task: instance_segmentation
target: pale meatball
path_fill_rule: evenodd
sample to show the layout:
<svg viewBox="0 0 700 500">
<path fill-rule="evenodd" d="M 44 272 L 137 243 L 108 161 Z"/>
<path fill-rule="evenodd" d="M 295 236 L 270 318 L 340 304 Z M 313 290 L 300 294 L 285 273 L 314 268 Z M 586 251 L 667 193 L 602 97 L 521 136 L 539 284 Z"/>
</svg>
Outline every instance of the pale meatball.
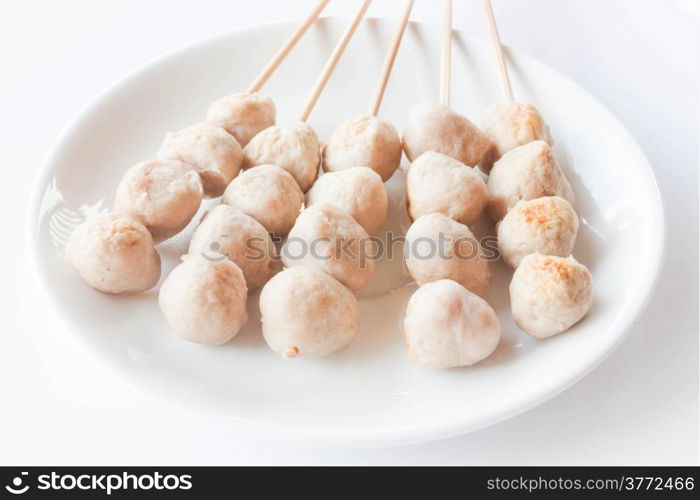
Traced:
<svg viewBox="0 0 700 500">
<path fill-rule="evenodd" d="M 425 101 L 414 106 L 408 116 L 407 121 L 403 134 L 403 147 L 407 157 L 411 162 L 427 151 L 435 151 L 449 156 L 456 159 L 469 166 L 476 166 L 491 146 L 490 139 L 465 117 L 452 111 L 449 107 L 434 101 Z"/>
<path fill-rule="evenodd" d="M 483 295 L 488 287 L 491 277 L 489 266 L 479 242 L 467 226 L 441 214 L 429 214 L 420 217 L 413 222 L 406 234 L 405 250 L 406 256 L 406 265 L 410 274 L 419 285 L 444 279 L 454 280 L 478 295 Z"/>
<path fill-rule="evenodd" d="M 533 253 L 563 257 L 568 257 L 573 251 L 579 226 L 579 219 L 570 203 L 561 197 L 555 196 L 539 198 L 527 201 L 521 200 L 509 211 L 497 227 L 498 245 L 503 259 L 509 266 L 516 268 L 524 257 Z"/>
<path fill-rule="evenodd" d="M 373 170 L 367 167 L 353 167 L 341 171 L 327 173 L 321 176 L 307 194 L 307 206 L 323 203 L 328 203 L 337 207 L 353 217 L 365 230 L 369 234 L 373 234 L 382 224 L 386 218 L 388 203 L 388 197 L 381 177 Z"/>
<path fill-rule="evenodd" d="M 292 175 L 303 192 L 307 192 L 318 176 L 318 171 L 320 160 L 320 146 L 317 134 L 310 125 L 304 122 L 297 121 L 282 125 L 272 126 L 255 136 L 244 149 L 244 169 L 264 164 L 273 164 L 285 170 Z"/>
<path fill-rule="evenodd" d="M 328 355 L 346 346 L 354 337 L 359 330 L 360 318 L 359 306 L 354 295 L 338 281 L 320 270 L 301 266 L 287 269 L 278 274 L 268 282 L 261 292 L 259 301 L 263 336 L 271 349 L 287 358 L 292 358 L 297 356 L 316 357 Z"/>
<path fill-rule="evenodd" d="M 412 164 L 407 174 L 406 201 L 409 215 L 413 221 L 423 215 L 434 213 L 440 213 L 464 224 L 471 224 L 475 222 L 485 207 L 488 201 L 488 193 L 486 185 L 480 174 L 474 169 L 446 155 L 432 151 L 428 151 L 419 156 Z"/>
<path fill-rule="evenodd" d="M 188 224 L 199 209 L 203 196 L 203 190 L 199 174 L 192 166 L 177 160 L 148 160 L 131 167 L 125 174 L 117 189 L 115 199 L 115 210 L 132 216 L 144 224 L 152 234 L 155 242 L 160 242 L 180 232 Z"/>
<path fill-rule="evenodd" d="M 500 160 L 495 163 L 487 182 L 489 197 L 487 211 L 492 221 L 498 221 L 520 200 L 530 200 L 546 196 L 559 196 L 574 204 L 574 195 L 571 186 L 562 171 L 551 150 L 550 145 L 543 141 L 534 141 L 525 145 L 515 148 L 504 155 Z"/>
<path fill-rule="evenodd" d="M 102 292 L 115 294 L 143 292 L 155 286 L 160 277 L 161 267 L 160 255 L 154 250 L 153 238 L 149 232 L 141 223 L 126 215 L 117 213 L 111 213 L 89 219 L 73 230 L 66 244 L 65 253 L 69 262 L 87 284 Z"/>
<path fill-rule="evenodd" d="M 286 171 L 274 165 L 260 165 L 243 172 L 230 183 L 223 195 L 222 202 L 235 208 L 249 215 L 255 219 L 276 237 L 286 236 L 293 226 L 302 208 L 304 201 L 304 195 L 293 177 Z"/>
<path fill-rule="evenodd" d="M 231 340 L 247 322 L 248 318 L 246 307 L 247 295 L 246 283 L 241 269 L 229 260 L 210 261 L 198 255 L 178 265 L 163 282 L 159 294 L 159 305 L 173 331 L 181 337 L 192 342 L 210 345 L 221 345 Z"/>
<path fill-rule="evenodd" d="M 195 230 L 189 245 L 188 257 L 203 257 L 210 260 L 223 260 L 227 258 L 236 264 L 242 271 L 245 277 L 248 289 L 252 291 L 260 287 L 269 280 L 274 273 L 275 251 L 273 243 L 267 230 L 258 222 L 248 215 L 228 205 L 220 205 L 215 207 L 206 214 L 199 225 Z"/>
<path fill-rule="evenodd" d="M 565 331 L 583 318 L 591 308 L 593 299 L 592 292 L 592 277 L 587 268 L 572 257 L 566 258 L 536 254 L 531 254 L 522 259 L 513 276 L 510 286 L 511 308 L 514 321 L 520 329 L 537 338 L 547 338 Z"/>
<path fill-rule="evenodd" d="M 304 210 L 299 216 L 282 249 L 282 261 L 286 267 L 303 266 L 321 270 L 327 273 L 352 290 L 357 290 L 366 284 L 374 271 L 374 262 L 371 258 L 369 237 L 366 231 L 349 215 L 340 209 L 327 203 L 319 203 Z"/>
<path fill-rule="evenodd" d="M 481 122 L 481 129 L 489 138 L 492 142 L 492 146 L 481 161 L 480 168 L 486 173 L 490 172 L 494 162 L 507 152 L 517 147 L 536 140 L 542 140 L 551 144 L 551 140 L 549 128 L 536 108 L 530 104 L 519 102 L 505 102 L 491 105 L 483 110 Z"/>
<path fill-rule="evenodd" d="M 255 136 L 263 130 L 275 124 L 276 118 L 276 109 L 272 100 L 259 94 L 239 93 L 222 97 L 211 104 L 206 115 L 206 121 L 213 125 L 223 128 L 230 134 L 234 136 L 242 148 Z"/>
<path fill-rule="evenodd" d="M 472 365 L 488 357 L 495 349 L 500 340 L 501 328 L 497 317 L 491 306 L 483 299 L 452 280 L 444 279 L 423 285 L 410 297 L 404 320 L 404 332 L 408 346 L 408 352 L 413 361 L 420 365 L 434 369 L 444 369 Z"/>
<path fill-rule="evenodd" d="M 402 153 L 402 146 L 400 137 L 395 127 L 390 123 L 375 116 L 367 115 L 360 115 L 346 121 L 337 128 L 328 140 L 323 151 L 323 167 L 326 172 L 333 172 L 359 166 L 366 166 L 373 170 L 380 175 L 383 181 L 387 181 L 400 165 Z"/>
<path fill-rule="evenodd" d="M 237 140 L 222 128 L 203 123 L 196 124 L 177 132 L 167 134 L 157 154 L 158 160 L 179 160 L 191 165 L 199 172 L 205 196 L 210 198 L 221 196 L 225 188 L 238 173 L 241 167 L 243 155 L 242 150 Z"/>
</svg>

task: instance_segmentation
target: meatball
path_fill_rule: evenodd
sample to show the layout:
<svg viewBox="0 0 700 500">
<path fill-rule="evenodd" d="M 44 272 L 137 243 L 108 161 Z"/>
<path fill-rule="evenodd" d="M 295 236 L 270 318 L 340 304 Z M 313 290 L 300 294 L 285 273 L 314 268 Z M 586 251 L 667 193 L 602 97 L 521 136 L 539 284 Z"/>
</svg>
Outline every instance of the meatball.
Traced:
<svg viewBox="0 0 700 500">
<path fill-rule="evenodd" d="M 143 292 L 155 286 L 160 277 L 161 267 L 160 255 L 155 251 L 152 236 L 142 224 L 129 216 L 117 213 L 109 213 L 86 221 L 72 231 L 66 245 L 65 253 L 68 260 L 86 283 L 101 292 L 117 294 Z"/>
<path fill-rule="evenodd" d="M 192 342 L 211 345 L 221 345 L 232 339 L 246 323 L 248 319 L 246 308 L 247 294 L 246 283 L 241 269 L 229 260 L 211 261 L 198 256 L 189 259 L 175 267 L 162 284 L 159 295 L 159 305 L 171 328 L 181 337 Z"/>
<path fill-rule="evenodd" d="M 422 285 L 410 298 L 404 320 L 404 332 L 408 346 L 408 354 L 417 364 L 434 369 L 444 369 L 472 365 L 488 357 L 495 349 L 500 339 L 501 327 L 495 312 L 486 301 L 453 280 L 444 279 Z"/>
<path fill-rule="evenodd" d="M 512 101 L 490 105 L 483 110 L 481 124 L 481 129 L 489 138 L 492 142 L 492 146 L 486 154 L 480 163 L 480 167 L 484 172 L 489 173 L 494 163 L 505 153 L 517 147 L 536 140 L 542 140 L 550 144 L 552 143 L 549 128 L 535 107 L 530 104 Z"/>
<path fill-rule="evenodd" d="M 311 126 L 304 122 L 296 121 L 288 124 L 269 127 L 253 138 L 244 148 L 244 169 L 264 164 L 273 164 L 285 170 L 293 176 L 303 192 L 307 191 L 317 178 L 320 159 L 320 144 L 316 133 Z"/>
<path fill-rule="evenodd" d="M 293 177 L 286 171 L 274 165 L 260 165 L 243 172 L 230 183 L 223 195 L 222 202 L 235 208 L 249 215 L 255 219 L 276 237 L 286 236 L 293 226 L 303 206 L 304 200 L 304 195 Z"/>
<path fill-rule="evenodd" d="M 486 185 L 478 171 L 446 155 L 431 151 L 427 151 L 418 157 L 412 164 L 407 174 L 406 201 L 409 215 L 413 221 L 423 215 L 434 213 L 440 213 L 464 224 L 472 224 L 476 221 L 488 202 L 488 193 Z"/>
<path fill-rule="evenodd" d="M 579 219 L 570 203 L 561 197 L 555 196 L 526 201 L 520 201 L 510 210 L 499 224 L 497 229 L 498 243 L 502 257 L 509 266 L 516 268 L 524 257 L 533 253 L 563 257 L 571 255 L 574 247 L 579 225 Z"/>
<path fill-rule="evenodd" d="M 452 279 L 478 295 L 483 295 L 488 287 L 491 277 L 489 266 L 479 242 L 468 227 L 442 214 L 429 214 L 420 217 L 413 222 L 406 234 L 405 252 L 406 256 L 406 265 L 410 274 L 419 285 L 443 279 Z"/>
<path fill-rule="evenodd" d="M 359 115 L 348 120 L 342 124 L 332 133 L 323 150 L 323 169 L 328 173 L 359 166 L 366 166 L 373 170 L 380 175 L 383 181 L 387 181 L 401 164 L 402 148 L 401 140 L 395 127 L 390 123 L 375 116 L 367 115 Z"/>
<path fill-rule="evenodd" d="M 251 139 L 263 130 L 274 125 L 276 118 L 276 109 L 272 100 L 259 94 L 239 93 L 222 97 L 211 104 L 207 112 L 206 121 L 211 124 L 225 129 L 229 134 L 233 135 L 241 146 L 245 147 Z"/>
<path fill-rule="evenodd" d="M 592 277 L 587 268 L 572 257 L 565 258 L 534 253 L 523 258 L 513 276 L 510 286 L 511 308 L 514 321 L 520 329 L 537 338 L 547 338 L 565 331 L 583 318 L 592 307 Z"/>
<path fill-rule="evenodd" d="M 315 357 L 328 355 L 344 347 L 350 342 L 359 330 L 360 316 L 359 306 L 353 294 L 338 281 L 322 271 L 315 269 L 302 266 L 287 269 L 279 273 L 266 284 L 260 295 L 260 306 L 263 335 L 270 348 L 288 359 L 298 356 Z"/>
<path fill-rule="evenodd" d="M 209 260 L 223 260 L 227 258 L 236 264 L 244 274 L 248 290 L 254 290 L 262 286 L 274 274 L 275 258 L 275 249 L 269 234 L 263 226 L 251 217 L 233 207 L 226 205 L 218 205 L 207 213 L 193 233 L 188 252 L 188 257 L 203 257 Z"/>
<path fill-rule="evenodd" d="M 445 154 L 470 166 L 476 166 L 491 146 L 490 139 L 465 117 L 454 112 L 445 105 L 432 101 L 427 101 L 418 104 L 410 111 L 403 134 L 403 148 L 407 157 L 411 162 L 426 151 L 434 151 Z"/>
<path fill-rule="evenodd" d="M 571 186 L 562 171 L 551 150 L 550 145 L 543 141 L 534 141 L 525 145 L 517 147 L 507 153 L 498 161 L 494 165 L 487 183 L 489 194 L 489 201 L 487 207 L 487 212 L 493 221 L 498 221 L 520 200 L 530 200 L 546 196 L 559 196 L 574 204 L 574 195 Z"/>
<path fill-rule="evenodd" d="M 131 215 L 145 225 L 157 243 L 167 239 L 184 229 L 199 209 L 203 196 L 203 191 L 199 174 L 192 166 L 177 160 L 148 160 L 131 167 L 125 174 L 117 189 L 115 199 L 115 211 Z"/>
<path fill-rule="evenodd" d="M 282 249 L 282 261 L 286 267 L 303 266 L 321 270 L 327 273 L 352 290 L 357 290 L 366 284 L 374 270 L 374 261 L 368 257 L 371 243 L 367 232 L 349 215 L 340 209 L 327 203 L 320 203 L 309 207 L 300 214 Z"/>
<path fill-rule="evenodd" d="M 321 176 L 307 194 L 306 201 L 308 206 L 324 202 L 336 206 L 354 218 L 356 222 L 362 226 L 368 234 L 373 234 L 382 224 L 386 217 L 388 205 L 388 197 L 381 177 L 373 170 L 367 167 L 355 167 L 335 172 L 327 173 Z"/>
<path fill-rule="evenodd" d="M 238 173 L 241 167 L 243 155 L 242 150 L 236 139 L 226 132 L 223 128 L 203 123 L 193 125 L 178 132 L 167 134 L 157 154 L 158 160 L 178 160 L 192 165 L 200 174 L 204 195 L 209 198 L 221 196 L 225 188 Z"/>
</svg>

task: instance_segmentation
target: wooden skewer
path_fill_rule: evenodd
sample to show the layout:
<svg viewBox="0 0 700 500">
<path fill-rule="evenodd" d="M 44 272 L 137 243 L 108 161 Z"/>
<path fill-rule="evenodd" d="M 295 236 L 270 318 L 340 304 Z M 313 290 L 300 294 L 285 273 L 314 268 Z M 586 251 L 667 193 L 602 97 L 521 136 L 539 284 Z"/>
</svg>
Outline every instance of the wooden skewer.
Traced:
<svg viewBox="0 0 700 500">
<path fill-rule="evenodd" d="M 278 51 L 252 83 L 246 92 L 251 93 L 255 93 L 259 92 L 268 80 L 306 32 L 310 26 L 314 23 L 330 1 L 331 0 L 320 0 L 315 7 L 303 22 Z"/>
<path fill-rule="evenodd" d="M 323 90 L 342 55 L 363 18 L 372 0 L 364 0 L 360 8 L 354 18 L 337 44 L 328 59 L 325 66 L 314 85 L 310 93 L 299 117 L 299 121 L 303 122 L 307 120 L 320 95 Z"/>
<path fill-rule="evenodd" d="M 489 28 L 491 41 L 498 66 L 504 100 L 507 102 L 513 101 L 513 95 L 509 77 L 503 54 L 502 47 L 499 36 L 494 14 L 490 0 L 482 0 L 483 8 L 487 24 Z"/>
<path fill-rule="evenodd" d="M 446 106 L 450 106 L 451 76 L 451 48 L 452 26 L 452 0 L 443 0 L 443 20 L 442 33 L 443 37 L 442 42 L 441 69 L 440 94 L 440 102 Z"/>
<path fill-rule="evenodd" d="M 377 88 L 370 107 L 370 114 L 374 116 L 378 114 L 385 91 L 389 80 L 402 38 L 406 29 L 415 0 L 408 0 L 402 16 L 386 55 L 381 72 Z"/>
</svg>

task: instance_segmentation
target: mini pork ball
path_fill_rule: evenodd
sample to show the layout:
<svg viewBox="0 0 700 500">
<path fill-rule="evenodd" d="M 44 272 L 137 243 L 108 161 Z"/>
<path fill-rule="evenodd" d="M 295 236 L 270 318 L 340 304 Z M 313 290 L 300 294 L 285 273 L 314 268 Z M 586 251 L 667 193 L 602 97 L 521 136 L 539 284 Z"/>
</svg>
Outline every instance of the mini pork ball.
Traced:
<svg viewBox="0 0 700 500">
<path fill-rule="evenodd" d="M 407 232 L 405 245 L 406 263 L 409 272 L 418 285 L 445 279 L 452 279 L 477 295 L 483 295 L 490 283 L 491 275 L 488 264 L 479 242 L 468 227 L 442 214 L 435 213 L 422 216 L 415 220 Z"/>
<path fill-rule="evenodd" d="M 374 262 L 371 258 L 371 244 L 367 232 L 349 215 L 340 209 L 327 203 L 319 203 L 309 207 L 300 214 L 282 249 L 282 261 L 286 267 L 304 266 L 324 271 L 352 290 L 357 290 L 366 284 L 374 271 Z"/>
<path fill-rule="evenodd" d="M 449 156 L 469 166 L 476 166 L 490 147 L 491 143 L 487 136 L 475 125 L 465 117 L 452 111 L 449 107 L 434 101 L 425 101 L 414 106 L 409 114 L 403 134 L 403 147 L 408 159 L 412 162 L 426 151 L 435 151 Z"/>
<path fill-rule="evenodd" d="M 335 172 L 327 173 L 321 176 L 307 194 L 307 206 L 325 202 L 335 206 L 352 216 L 365 230 L 369 234 L 373 234 L 382 224 L 386 217 L 388 205 L 388 197 L 381 178 L 373 169 L 366 167 L 355 167 Z"/>
<path fill-rule="evenodd" d="M 273 243 L 267 230 L 258 222 L 248 215 L 233 207 L 226 205 L 220 205 L 215 207 L 207 213 L 193 233 L 188 252 L 189 258 L 203 258 L 213 260 L 223 260 L 227 258 L 236 264 L 242 270 L 249 290 L 254 290 L 260 287 L 270 279 L 274 273 L 275 251 Z"/>
<path fill-rule="evenodd" d="M 339 126 L 333 133 L 327 142 L 323 150 L 323 167 L 326 172 L 333 172 L 359 166 L 365 166 L 370 168 L 380 175 L 383 181 L 387 181 L 400 165 L 402 153 L 402 146 L 400 137 L 395 127 L 390 123 L 375 116 L 367 115 L 359 115 L 348 120 Z"/>
<path fill-rule="evenodd" d="M 157 154 L 158 160 L 179 160 L 191 165 L 199 172 L 205 196 L 210 198 L 221 196 L 225 188 L 238 173 L 241 167 L 243 155 L 242 150 L 237 140 L 222 128 L 205 123 L 199 123 L 174 133 L 167 134 Z"/>
<path fill-rule="evenodd" d="M 282 125 L 278 125 L 267 128 L 252 139 L 244 148 L 244 169 L 264 164 L 273 164 L 285 170 L 292 175 L 303 192 L 307 192 L 318 176 L 318 171 L 320 160 L 320 146 L 317 134 L 310 125 L 304 122 L 297 121 Z"/>
<path fill-rule="evenodd" d="M 274 165 L 260 165 L 243 172 L 231 182 L 224 193 L 222 202 L 235 208 L 253 217 L 271 233 L 277 237 L 286 236 L 293 226 L 302 208 L 304 201 L 304 195 L 293 177 L 286 171 Z"/>
<path fill-rule="evenodd" d="M 570 203 L 561 197 L 544 197 L 529 201 L 521 200 L 508 212 L 497 228 L 498 244 L 503 259 L 509 266 L 516 268 L 525 256 L 534 253 L 564 257 L 571 255 L 574 247 L 579 225 L 579 219 Z"/>
<path fill-rule="evenodd" d="M 446 155 L 431 151 L 427 151 L 418 157 L 412 164 L 408 172 L 406 191 L 406 201 L 409 215 L 413 221 L 423 215 L 434 213 L 440 213 L 464 224 L 471 224 L 475 222 L 485 207 L 488 201 L 488 191 L 485 183 L 478 172 L 474 169 Z"/>
<path fill-rule="evenodd" d="M 115 294 L 143 292 L 155 286 L 160 277 L 161 267 L 160 255 L 155 251 L 152 235 L 142 224 L 129 216 L 117 213 L 110 213 L 87 220 L 72 232 L 66 244 L 65 253 L 69 262 L 87 284 L 102 292 Z"/>
<path fill-rule="evenodd" d="M 297 356 L 316 357 L 325 356 L 341 349 L 351 341 L 359 330 L 360 318 L 359 306 L 354 295 L 338 281 L 322 271 L 315 269 L 302 266 L 285 269 L 271 279 L 262 290 L 259 301 L 263 335 L 271 349 L 287 358 L 292 358 Z"/>
<path fill-rule="evenodd" d="M 530 200 L 546 196 L 559 196 L 574 204 L 574 196 L 572 188 L 551 151 L 551 147 L 545 141 L 534 141 L 525 145 L 517 147 L 505 154 L 500 160 L 495 163 L 487 182 L 489 197 L 487 211 L 491 219 L 495 222 L 499 220 L 520 200 Z"/>
<path fill-rule="evenodd" d="M 587 268 L 572 257 L 565 258 L 534 253 L 523 258 L 513 276 L 510 286 L 511 308 L 514 321 L 519 328 L 532 336 L 543 339 L 564 332 L 583 318 L 592 307 L 592 277 Z"/>
<path fill-rule="evenodd" d="M 133 166 L 125 174 L 117 189 L 115 199 L 115 211 L 129 214 L 144 224 L 152 234 L 156 244 L 180 232 L 190 221 L 199 209 L 203 196 L 203 190 L 199 174 L 193 167 L 186 163 L 176 160 L 148 160 Z"/>
<path fill-rule="evenodd" d="M 247 322 L 248 318 L 246 307 L 247 295 L 246 283 L 241 269 L 229 260 L 213 261 L 198 256 L 187 260 L 175 267 L 163 283 L 159 293 L 159 305 L 171 328 L 181 337 L 192 342 L 210 345 L 221 345 L 231 340 Z"/>
<path fill-rule="evenodd" d="M 276 109 L 272 100 L 259 94 L 243 93 L 239 93 L 225 96 L 212 103 L 208 109 L 206 116 L 206 121 L 211 124 L 223 128 L 234 137 L 243 148 L 255 136 L 263 130 L 274 125 L 276 120 Z"/>
<path fill-rule="evenodd" d="M 444 279 L 422 285 L 410 298 L 404 320 L 404 333 L 408 346 L 408 352 L 413 361 L 420 365 L 434 369 L 444 369 L 472 365 L 488 357 L 495 349 L 500 339 L 501 329 L 497 316 L 491 306 L 483 299 L 452 280 Z"/>
<path fill-rule="evenodd" d="M 489 173 L 494 163 L 505 153 L 517 147 L 536 140 L 542 140 L 550 144 L 552 143 L 549 128 L 535 107 L 530 104 L 519 102 L 505 102 L 491 105 L 483 110 L 481 122 L 481 130 L 492 140 L 492 146 L 481 161 L 480 167 L 484 172 Z"/>
</svg>

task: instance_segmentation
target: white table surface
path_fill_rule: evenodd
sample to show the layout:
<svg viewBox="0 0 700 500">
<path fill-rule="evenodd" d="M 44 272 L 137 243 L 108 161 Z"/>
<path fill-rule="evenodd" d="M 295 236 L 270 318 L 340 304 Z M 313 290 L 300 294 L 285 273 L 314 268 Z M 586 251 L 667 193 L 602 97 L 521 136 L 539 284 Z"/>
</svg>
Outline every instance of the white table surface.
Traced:
<svg viewBox="0 0 700 500">
<path fill-rule="evenodd" d="M 303 15 L 316 0 L 181 0 L 64 0 L 60 2 L 32 0 L 5 4 L 0 21 L 0 135 L 2 247 L 0 369 L 0 464 L 569 464 L 698 464 L 698 44 L 699 2 L 692 0 L 539 0 L 494 0 L 503 42 L 532 54 L 580 83 L 610 108 L 632 132 L 653 164 L 664 198 L 668 231 L 666 264 L 650 307 L 624 343 L 599 368 L 563 394 L 537 408 L 501 424 L 449 440 L 401 448 L 355 451 L 306 449 L 247 439 L 199 414 L 143 398 L 129 390 L 76 341 L 42 297 L 26 258 L 27 204 L 34 177 L 46 151 L 64 125 L 97 93 L 129 70 L 177 46 L 237 27 Z M 486 35 L 478 0 L 455 0 L 455 27 Z M 413 18 L 439 24 L 437 0 L 417 0 Z M 396 17 L 400 0 L 376 0 L 368 15 Z M 333 0 L 326 14 L 348 16 L 356 9 L 357 1 Z"/>
</svg>

